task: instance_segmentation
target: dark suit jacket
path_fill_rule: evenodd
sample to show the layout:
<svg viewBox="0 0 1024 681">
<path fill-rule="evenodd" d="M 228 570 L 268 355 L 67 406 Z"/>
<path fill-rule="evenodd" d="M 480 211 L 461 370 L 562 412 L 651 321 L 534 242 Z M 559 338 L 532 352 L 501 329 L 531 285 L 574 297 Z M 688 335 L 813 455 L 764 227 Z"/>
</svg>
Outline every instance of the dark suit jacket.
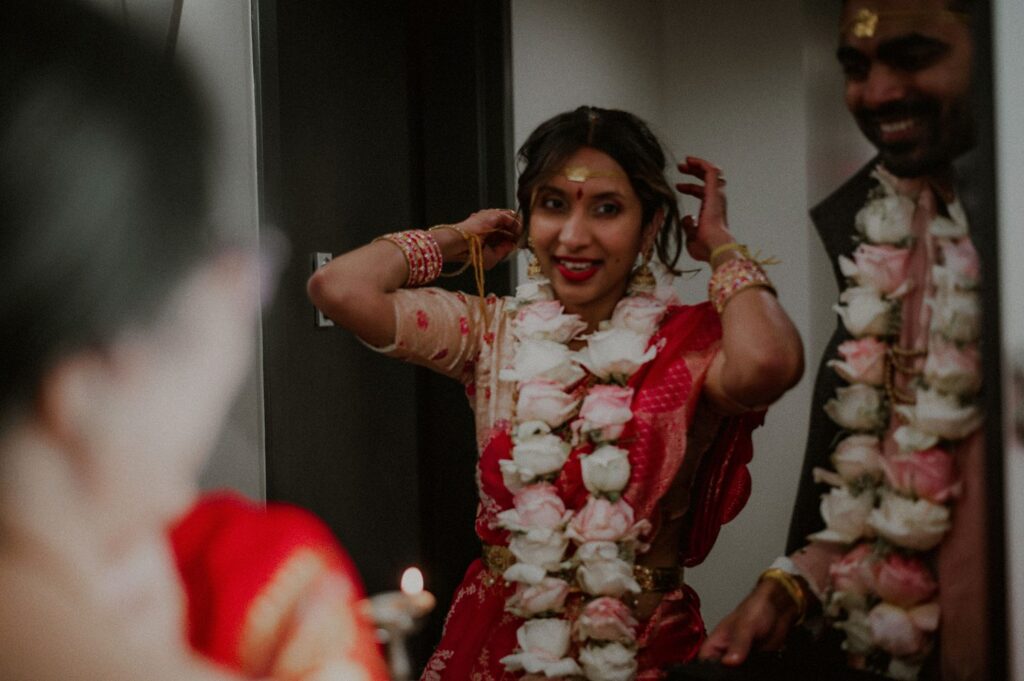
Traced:
<svg viewBox="0 0 1024 681">
<path fill-rule="evenodd" d="M 786 553 L 790 554 L 806 545 L 808 535 L 825 527 L 819 511 L 821 494 L 827 491 L 826 486 L 813 483 L 812 471 L 816 467 L 830 467 L 830 455 L 836 443 L 840 428 L 828 417 L 823 407 L 841 384 L 839 377 L 825 363 L 836 356 L 838 345 L 851 337 L 837 316 L 836 328 L 820 360 L 811 403 L 811 414 L 800 481 L 789 530 Z M 856 214 L 865 203 L 869 191 L 879 183 L 869 176 L 878 161 L 873 159 L 838 189 L 811 210 L 811 217 L 824 246 L 840 290 L 844 288 L 845 280 L 838 266 L 838 255 L 850 255 L 856 246 L 854 221 Z"/>
</svg>

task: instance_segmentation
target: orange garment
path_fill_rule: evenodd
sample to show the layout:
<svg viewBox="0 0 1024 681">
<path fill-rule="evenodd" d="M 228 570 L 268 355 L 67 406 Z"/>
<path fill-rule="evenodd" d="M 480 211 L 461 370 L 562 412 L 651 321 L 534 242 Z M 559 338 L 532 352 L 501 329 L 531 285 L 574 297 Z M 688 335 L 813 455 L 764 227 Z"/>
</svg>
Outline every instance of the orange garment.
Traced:
<svg viewBox="0 0 1024 681">
<path fill-rule="evenodd" d="M 205 496 L 171 529 L 171 541 L 187 597 L 188 639 L 196 651 L 235 672 L 251 678 L 263 677 L 291 681 L 387 680 L 388 674 L 371 624 L 361 609 L 364 593 L 356 568 L 327 527 L 313 515 L 299 508 L 281 504 L 260 506 L 230 492 Z"/>
</svg>

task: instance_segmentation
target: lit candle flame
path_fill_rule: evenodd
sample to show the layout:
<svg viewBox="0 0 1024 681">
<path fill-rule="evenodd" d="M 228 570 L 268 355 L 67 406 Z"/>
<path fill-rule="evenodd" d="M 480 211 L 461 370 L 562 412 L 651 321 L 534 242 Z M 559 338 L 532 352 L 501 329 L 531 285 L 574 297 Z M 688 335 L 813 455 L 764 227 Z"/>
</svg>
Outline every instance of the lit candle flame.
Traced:
<svg viewBox="0 0 1024 681">
<path fill-rule="evenodd" d="M 424 580 L 422 572 L 417 567 L 410 567 L 405 570 L 401 578 L 401 591 L 410 595 L 417 594 L 423 591 L 424 587 Z"/>
</svg>

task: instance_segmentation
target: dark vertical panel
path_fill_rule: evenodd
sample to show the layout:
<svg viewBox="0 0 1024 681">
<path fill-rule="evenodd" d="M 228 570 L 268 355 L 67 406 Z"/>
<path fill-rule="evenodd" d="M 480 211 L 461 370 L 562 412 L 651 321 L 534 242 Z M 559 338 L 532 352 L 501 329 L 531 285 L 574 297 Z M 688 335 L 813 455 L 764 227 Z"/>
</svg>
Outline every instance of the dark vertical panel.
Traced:
<svg viewBox="0 0 1024 681">
<path fill-rule="evenodd" d="M 450 0 L 443 2 L 410 2 L 411 14 L 410 70 L 420 153 L 418 164 L 423 225 L 458 221 L 480 208 L 508 206 L 507 172 L 510 165 L 506 145 L 510 139 L 507 90 L 508 4 L 500 1 Z M 480 555 L 480 546 L 472 528 L 476 504 L 475 472 L 476 454 L 473 419 L 461 385 L 421 369 L 417 378 L 420 466 L 422 554 L 430 586 L 439 596 L 439 606 L 417 643 L 420 658 L 438 641 L 444 614 L 468 564 Z M 487 275 L 488 292 L 508 293 L 509 265 L 501 265 Z M 468 274 L 452 282 L 452 288 L 473 291 L 472 277 Z"/>
<path fill-rule="evenodd" d="M 265 223 L 276 222 L 291 241 L 292 252 L 274 304 L 264 320 L 268 498 L 298 503 L 325 518 L 353 555 L 371 592 L 395 588 L 400 570 L 409 563 L 423 565 L 429 588 L 438 594 L 439 606 L 413 645 L 415 661 L 421 665 L 436 642 L 453 591 L 469 562 L 480 554 L 474 533 L 476 452 L 472 417 L 460 384 L 372 354 L 344 330 L 315 328 L 304 288 L 312 251 L 346 251 L 386 231 L 456 221 L 483 207 L 508 205 L 511 141 L 508 89 L 508 5 L 506 0 L 339 2 L 332 0 L 253 0 L 258 11 L 261 185 Z M 505 265 L 488 274 L 488 291 L 508 293 L 509 268 Z M 470 276 L 442 283 L 472 291 Z"/>
<path fill-rule="evenodd" d="M 972 79 L 973 93 L 973 112 L 977 137 L 974 150 L 957 164 L 965 207 L 970 218 L 974 242 L 983 266 L 984 279 L 982 295 L 983 331 L 980 343 L 983 361 L 984 389 L 981 397 L 983 408 L 987 416 L 984 427 L 986 446 L 985 472 L 986 490 L 987 555 L 983 556 L 987 586 L 987 602 L 977 604 L 985 609 L 989 632 L 987 681 L 994 681 L 1008 678 L 1009 662 L 1006 599 L 1006 551 L 1002 409 L 1001 328 L 1000 309 L 997 200 L 995 175 L 996 151 L 992 62 L 992 10 L 990 0 L 977 0 L 973 13 L 974 58 Z"/>
<path fill-rule="evenodd" d="M 352 554 L 371 592 L 395 588 L 402 567 L 419 561 L 415 395 L 414 374 L 410 367 L 376 356 L 340 329 L 316 329 L 305 289 L 313 251 L 341 252 L 366 242 L 379 233 L 409 225 L 413 212 L 411 193 L 404 3 L 396 1 L 364 4 L 322 0 L 277 0 L 274 33 L 277 49 L 279 226 L 288 235 L 292 250 L 274 304 L 264 322 L 268 499 L 294 502 L 314 511 L 329 523 Z"/>
</svg>

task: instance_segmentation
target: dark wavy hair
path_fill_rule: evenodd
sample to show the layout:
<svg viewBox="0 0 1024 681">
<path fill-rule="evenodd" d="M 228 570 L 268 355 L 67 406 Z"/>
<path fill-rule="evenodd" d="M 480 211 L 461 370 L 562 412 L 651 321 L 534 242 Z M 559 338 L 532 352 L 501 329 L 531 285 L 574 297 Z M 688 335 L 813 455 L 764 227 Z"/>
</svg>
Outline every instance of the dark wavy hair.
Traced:
<svg viewBox="0 0 1024 681">
<path fill-rule="evenodd" d="M 536 188 L 560 171 L 565 161 L 580 148 L 589 147 L 607 154 L 622 167 L 641 202 L 643 225 L 648 224 L 659 209 L 664 209 L 664 222 L 657 226 L 656 250 L 659 261 L 672 273 L 679 274 L 676 265 L 685 244 L 676 194 L 665 178 L 666 156 L 659 141 L 644 121 L 629 112 L 588 106 L 582 106 L 574 110 L 557 115 L 541 124 L 528 138 L 518 152 L 519 176 L 517 190 L 517 200 L 524 224 L 529 224 L 533 198 Z"/>
<path fill-rule="evenodd" d="M 44 373 L 60 358 L 84 348 L 103 348 L 125 327 L 141 324 L 154 317 L 175 286 L 215 247 L 207 218 L 207 124 L 199 95 L 187 74 L 172 65 L 159 46 L 147 42 L 83 3 L 64 0 L 4 0 L 0 16 L 0 320 L 0 419 L 33 398 Z"/>
</svg>

